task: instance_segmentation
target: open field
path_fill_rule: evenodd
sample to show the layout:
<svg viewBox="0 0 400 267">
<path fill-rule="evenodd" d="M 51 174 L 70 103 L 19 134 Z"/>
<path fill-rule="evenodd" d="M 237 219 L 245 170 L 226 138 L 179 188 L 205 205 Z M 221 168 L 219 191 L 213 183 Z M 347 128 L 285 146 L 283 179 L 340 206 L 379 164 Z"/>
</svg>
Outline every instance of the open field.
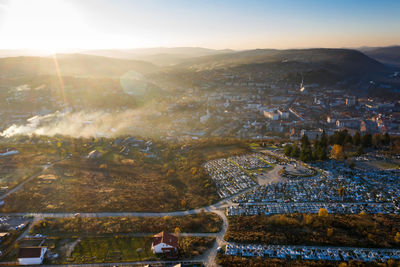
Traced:
<svg viewBox="0 0 400 267">
<path fill-rule="evenodd" d="M 125 140 L 103 139 L 76 139 L 66 138 L 59 140 L 51 140 L 49 147 L 43 148 L 44 151 L 52 150 L 64 156 L 63 160 L 51 166 L 38 176 L 27 183 L 18 191 L 6 197 L 2 212 L 62 212 L 141 211 L 157 212 L 166 211 L 185 210 L 209 205 L 218 201 L 214 183 L 202 167 L 203 163 L 210 158 L 244 153 L 249 150 L 246 142 L 236 142 L 216 140 L 210 141 L 193 142 L 186 145 L 169 144 L 161 142 L 144 145 L 145 142 L 130 137 Z M 90 151 L 98 151 L 100 156 L 96 158 L 87 158 Z M 26 145 L 26 151 L 36 144 Z M 129 143 L 130 138 L 134 140 Z"/>
<path fill-rule="evenodd" d="M 167 175 L 168 170 L 163 170 L 162 166 L 150 163 L 129 165 L 108 163 L 106 168 L 102 168 L 99 163 L 83 159 L 76 160 L 72 159 L 55 165 L 47 171 L 48 176 L 42 176 L 27 183 L 22 190 L 11 195 L 5 199 L 5 205 L 2 211 L 74 211 L 78 212 L 113 211 L 154 211 L 181 210 L 210 204 L 214 201 L 212 187 L 205 188 L 208 179 L 205 175 L 201 174 L 188 184 L 177 179 L 177 174 L 172 173 Z"/>
<path fill-rule="evenodd" d="M 257 216 L 237 216 L 229 217 L 229 225 L 228 230 L 225 236 L 225 240 L 240 243 L 253 243 L 266 244 L 289 245 L 343 246 L 360 247 L 392 248 L 396 248 L 400 247 L 400 243 L 395 241 L 396 233 L 400 232 L 400 216 L 396 215 L 365 214 L 355 215 L 330 215 L 325 218 L 320 217 L 316 214 L 291 214 L 289 215 Z"/>
<path fill-rule="evenodd" d="M 215 237 L 184 237 L 180 239 L 180 247 L 179 251 L 180 255 L 180 258 L 187 259 L 189 259 L 198 256 L 202 254 L 212 247 L 215 241 Z"/>
<path fill-rule="evenodd" d="M 220 231 L 222 226 L 222 219 L 214 213 L 201 213 L 194 215 L 189 215 L 178 217 L 164 216 L 166 217 L 106 217 L 102 218 L 90 217 L 57 219 L 53 218 L 48 218 L 37 222 L 31 230 L 30 234 L 40 234 L 48 236 L 56 236 L 69 237 L 85 235 L 108 235 L 132 233 L 157 233 L 163 231 L 170 232 L 174 232 L 177 226 L 181 232 L 188 233 L 194 232 L 199 233 L 215 233 Z"/>
<path fill-rule="evenodd" d="M 40 172 L 44 167 L 47 163 L 59 159 L 58 155 L 45 155 L 37 153 L 33 151 L 23 151 L 22 153 L 8 156 L 0 157 L 0 193 L 6 192 L 16 186 L 23 181 L 36 174 Z"/>
<path fill-rule="evenodd" d="M 157 258 L 151 251 L 151 247 L 152 237 L 116 237 L 87 237 L 79 239 L 77 238 L 67 238 L 51 237 L 47 238 L 43 245 L 48 247 L 49 251 L 46 263 L 59 264 L 84 263 L 97 263 L 123 261 L 133 261 L 157 259 Z M 18 248 L 14 247 L 3 260 L 12 261 L 17 261 Z M 140 248 L 142 250 L 140 254 L 136 250 Z M 54 254 L 58 254 L 58 257 L 53 257 Z"/>
<path fill-rule="evenodd" d="M 110 237 L 106 238 L 92 237 L 84 238 L 75 246 L 70 258 L 66 259 L 68 263 L 89 263 L 134 261 L 151 260 L 156 260 L 160 257 L 152 253 L 151 249 L 152 237 Z M 214 242 L 215 238 L 207 237 L 182 237 L 180 241 L 179 258 L 184 259 L 189 259 L 204 253 Z"/>
<path fill-rule="evenodd" d="M 84 238 L 76 245 L 70 257 L 66 260 L 71 263 L 95 263 L 106 262 L 147 260 L 157 257 L 150 251 L 152 239 L 144 237 L 120 237 L 98 238 L 92 237 L 94 238 Z M 142 249 L 141 253 L 137 253 L 137 249 Z"/>
<path fill-rule="evenodd" d="M 234 155 L 238 155 L 248 153 L 250 152 L 249 146 L 248 148 L 247 145 L 235 144 L 229 144 L 227 145 L 223 145 L 207 146 L 196 148 L 199 153 L 203 154 L 206 160 L 210 160 L 219 158 L 223 158 L 228 157 Z"/>
</svg>

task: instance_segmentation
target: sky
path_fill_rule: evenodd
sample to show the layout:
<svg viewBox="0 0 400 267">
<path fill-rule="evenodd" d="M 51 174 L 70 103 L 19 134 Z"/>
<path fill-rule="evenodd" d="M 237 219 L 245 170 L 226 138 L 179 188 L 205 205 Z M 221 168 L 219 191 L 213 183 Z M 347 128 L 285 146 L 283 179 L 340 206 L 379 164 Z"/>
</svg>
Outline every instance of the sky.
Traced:
<svg viewBox="0 0 400 267">
<path fill-rule="evenodd" d="M 48 51 L 59 51 L 71 49 L 96 49 L 162 47 L 204 47 L 218 49 L 290 48 L 384 46 L 400 44 L 400 0 L 394 0 L 229 0 L 0 0 L 0 49 L 32 49 Z"/>
</svg>

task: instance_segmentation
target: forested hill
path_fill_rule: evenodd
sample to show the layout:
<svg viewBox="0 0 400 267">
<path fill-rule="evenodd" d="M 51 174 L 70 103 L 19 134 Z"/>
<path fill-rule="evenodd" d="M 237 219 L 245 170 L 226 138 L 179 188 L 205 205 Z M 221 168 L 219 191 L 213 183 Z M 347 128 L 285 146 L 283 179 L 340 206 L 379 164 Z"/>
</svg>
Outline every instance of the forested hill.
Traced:
<svg viewBox="0 0 400 267">
<path fill-rule="evenodd" d="M 359 73 L 369 71 L 379 71 L 384 68 L 383 64 L 367 56 L 361 52 L 355 50 L 345 49 L 330 49 L 319 48 L 315 49 L 296 49 L 286 50 L 264 49 L 250 50 L 238 52 L 216 55 L 200 57 L 189 60 L 179 65 L 182 68 L 188 68 L 198 70 L 236 67 L 241 65 L 264 64 L 289 63 L 307 64 L 309 66 L 313 66 L 317 68 L 323 67 L 333 71 L 353 73 Z"/>
</svg>

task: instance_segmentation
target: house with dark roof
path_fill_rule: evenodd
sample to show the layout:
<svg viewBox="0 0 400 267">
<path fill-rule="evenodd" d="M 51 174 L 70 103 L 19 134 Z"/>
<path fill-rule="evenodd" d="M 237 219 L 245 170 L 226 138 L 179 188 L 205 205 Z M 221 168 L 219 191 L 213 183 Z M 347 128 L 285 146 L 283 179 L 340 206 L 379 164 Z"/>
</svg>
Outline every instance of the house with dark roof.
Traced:
<svg viewBox="0 0 400 267">
<path fill-rule="evenodd" d="M 157 254 L 162 253 L 173 253 L 177 252 L 178 248 L 178 237 L 174 235 L 163 231 L 163 232 L 157 234 L 153 236 L 153 240 L 151 248 L 152 252 Z"/>
<path fill-rule="evenodd" d="M 39 246 L 41 247 L 23 247 L 19 249 L 18 254 L 18 261 L 20 265 L 35 265 L 42 264 L 45 254 L 47 250 L 47 247 Z"/>
</svg>

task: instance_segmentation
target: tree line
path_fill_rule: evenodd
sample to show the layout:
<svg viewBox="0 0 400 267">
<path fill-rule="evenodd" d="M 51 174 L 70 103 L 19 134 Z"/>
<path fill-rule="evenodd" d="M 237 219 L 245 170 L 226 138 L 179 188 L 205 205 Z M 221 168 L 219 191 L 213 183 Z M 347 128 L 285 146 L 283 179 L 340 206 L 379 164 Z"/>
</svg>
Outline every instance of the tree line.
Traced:
<svg viewBox="0 0 400 267">
<path fill-rule="evenodd" d="M 284 155 L 292 157 L 307 162 L 319 160 L 325 160 L 329 158 L 328 154 L 328 150 L 331 146 L 330 157 L 340 160 L 346 158 L 345 151 L 352 152 L 352 155 L 357 156 L 363 154 L 366 149 L 378 149 L 387 148 L 390 152 L 395 152 L 395 149 L 400 151 L 400 141 L 392 138 L 388 133 L 382 134 L 378 133 L 373 135 L 369 133 L 362 134 L 357 131 L 353 136 L 346 130 L 340 130 L 342 131 L 337 131 L 332 135 L 328 136 L 324 131 L 321 135 L 321 137 L 317 136 L 315 140 L 311 142 L 307 136 L 308 135 L 303 135 L 300 142 L 286 145 L 284 149 Z"/>
</svg>

